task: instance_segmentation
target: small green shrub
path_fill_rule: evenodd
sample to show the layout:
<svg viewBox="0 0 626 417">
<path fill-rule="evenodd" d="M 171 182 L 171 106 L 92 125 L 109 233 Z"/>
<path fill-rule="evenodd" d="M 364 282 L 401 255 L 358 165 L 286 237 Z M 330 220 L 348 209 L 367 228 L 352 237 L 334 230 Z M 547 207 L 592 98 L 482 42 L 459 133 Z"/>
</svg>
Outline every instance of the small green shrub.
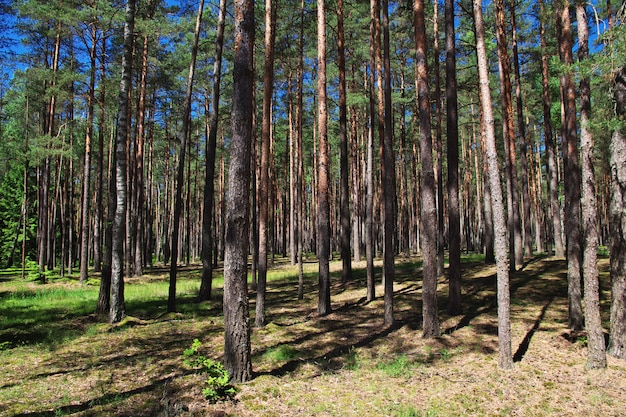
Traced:
<svg viewBox="0 0 626 417">
<path fill-rule="evenodd" d="M 202 343 L 195 338 L 190 348 L 184 350 L 184 355 L 185 359 L 184 364 L 206 375 L 205 385 L 207 386 L 201 391 L 208 401 L 213 403 L 221 400 L 232 399 L 236 393 L 236 388 L 228 383 L 230 379 L 227 371 L 221 363 L 200 354 L 198 351 Z"/>
</svg>

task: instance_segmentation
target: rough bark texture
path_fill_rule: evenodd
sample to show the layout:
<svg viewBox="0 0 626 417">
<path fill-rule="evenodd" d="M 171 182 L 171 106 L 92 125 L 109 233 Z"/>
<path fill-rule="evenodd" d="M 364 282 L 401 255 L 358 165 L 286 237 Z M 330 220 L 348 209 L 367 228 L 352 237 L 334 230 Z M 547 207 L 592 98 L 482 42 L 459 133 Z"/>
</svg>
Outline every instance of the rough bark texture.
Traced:
<svg viewBox="0 0 626 417">
<path fill-rule="evenodd" d="M 374 127 L 376 122 L 374 90 L 375 70 L 375 60 L 376 20 L 377 0 L 370 0 L 370 60 L 369 83 L 368 87 L 369 95 L 369 123 L 366 154 L 366 184 L 367 188 L 366 203 L 365 242 L 366 247 L 367 277 L 367 301 L 374 301 L 375 295 L 374 257 L 375 255 L 373 225 L 374 211 L 374 191 L 373 164 L 374 142 Z"/>
<path fill-rule="evenodd" d="M 576 89 L 572 74 L 566 70 L 561 76 L 561 90 L 564 113 L 563 136 L 564 181 L 565 197 L 565 222 L 568 274 L 569 326 L 573 330 L 581 330 L 584 326 L 582 303 L 581 268 L 582 264 L 582 247 L 580 206 L 581 188 L 580 169 L 578 155 L 576 95 Z M 559 46 L 559 54 L 562 61 L 567 67 L 573 65 L 572 40 L 568 2 L 563 0 L 559 0 L 556 5 L 557 21 L 557 34 Z"/>
<path fill-rule="evenodd" d="M 612 137 L 610 162 L 611 172 L 611 204 L 610 208 L 611 260 L 612 299 L 610 317 L 610 335 L 608 349 L 608 353 L 615 357 L 626 359 L 626 136 L 623 132 L 623 126 L 615 130 Z M 622 124 L 625 120 L 626 108 L 626 69 L 622 68 L 615 76 L 614 91 L 616 103 L 616 113 Z"/>
<path fill-rule="evenodd" d="M 584 236 L 583 261 L 585 320 L 588 338 L 588 353 L 586 367 L 590 369 L 606 368 L 607 364 L 606 358 L 605 343 L 601 317 L 599 287 L 599 276 L 597 264 L 598 239 L 596 189 L 594 167 L 594 141 L 589 126 L 591 107 L 590 79 L 583 76 L 580 82 L 580 106 L 582 177 L 582 213 Z M 578 27 L 578 52 L 579 62 L 588 58 L 588 30 L 585 3 L 577 2 L 576 7 L 576 12 Z"/>
<path fill-rule="evenodd" d="M 241 382 L 250 380 L 252 376 L 248 295 L 247 290 L 247 268 L 249 240 L 249 222 L 250 172 L 250 162 L 252 134 L 254 70 L 253 65 L 254 30 L 254 0 L 236 0 L 235 5 L 235 39 L 233 79 L 233 107 L 231 116 L 232 134 L 230 145 L 230 163 L 229 167 L 226 218 L 224 273 L 224 297 L 223 301 L 225 334 L 224 345 L 224 357 L 225 367 L 232 381 Z"/>
<path fill-rule="evenodd" d="M 446 41 L 446 73 L 447 147 L 448 181 L 447 187 L 448 195 L 449 254 L 449 269 L 448 273 L 449 283 L 449 295 L 447 313 L 451 315 L 458 315 L 462 313 L 461 300 L 461 262 L 459 194 L 459 145 L 457 100 L 456 59 L 454 20 L 454 2 L 450 0 L 445 0 Z"/>
<path fill-rule="evenodd" d="M 475 22 L 478 66 L 480 103 L 483 114 L 484 125 L 486 140 L 486 155 L 489 172 L 489 182 L 491 190 L 495 239 L 495 251 L 497 270 L 498 329 L 499 361 L 500 368 L 509 369 L 513 367 L 513 361 L 511 345 L 509 271 L 507 248 L 507 226 L 505 220 L 503 199 L 496 148 L 495 131 L 489 84 L 487 59 L 484 32 L 484 26 L 482 14 L 482 1 L 474 0 L 473 5 Z"/>
<path fill-rule="evenodd" d="M 383 18 L 383 33 L 384 75 L 383 79 L 384 91 L 384 139 L 382 159 L 383 163 L 382 181 L 383 185 L 382 194 L 384 209 L 384 221 L 383 270 L 384 278 L 384 321 L 386 325 L 392 325 L 394 321 L 393 289 L 395 253 L 394 244 L 396 227 L 395 212 L 396 189 L 395 184 L 395 162 L 393 146 L 393 116 L 391 90 L 390 41 L 388 0 L 383 0 L 382 6 Z M 435 250 L 434 255 L 436 269 L 436 235 L 434 235 Z M 433 227 L 436 227 L 436 217 L 433 217 Z M 434 172 L 433 174 L 433 187 L 434 185 Z"/>
<path fill-rule="evenodd" d="M 126 7 L 126 20 L 124 30 L 124 45 L 122 63 L 122 78 L 120 83 L 119 106 L 117 121 L 117 130 L 115 144 L 115 163 L 116 193 L 110 197 L 116 199 L 116 205 L 112 228 L 111 293 L 109 319 L 111 323 L 119 322 L 125 317 L 124 284 L 124 252 L 126 209 L 126 141 L 128 129 L 129 113 L 128 93 L 131 86 L 132 66 L 132 52 L 135 12 L 135 0 L 128 0 Z"/>
<path fill-rule="evenodd" d="M 423 262 L 422 308 L 423 320 L 423 337 L 427 338 L 440 336 L 437 301 L 437 225 L 436 194 L 432 150 L 432 145 L 430 99 L 426 53 L 427 47 L 423 0 L 417 0 L 413 3 L 416 52 L 416 63 L 420 129 L 420 149 L 422 165 L 421 207 L 422 229 L 422 236 L 421 243 Z"/>
<path fill-rule="evenodd" d="M 318 193 L 317 238 L 318 242 L 317 247 L 319 263 L 318 314 L 325 315 L 331 313 L 330 288 L 330 272 L 329 268 L 330 254 L 330 166 L 327 124 L 326 88 L 326 39 L 325 32 L 326 28 L 325 19 L 325 0 L 317 0 L 318 70 L 318 80 L 317 84 L 318 98 L 318 112 L 317 112 L 319 143 L 318 170 Z"/>
</svg>

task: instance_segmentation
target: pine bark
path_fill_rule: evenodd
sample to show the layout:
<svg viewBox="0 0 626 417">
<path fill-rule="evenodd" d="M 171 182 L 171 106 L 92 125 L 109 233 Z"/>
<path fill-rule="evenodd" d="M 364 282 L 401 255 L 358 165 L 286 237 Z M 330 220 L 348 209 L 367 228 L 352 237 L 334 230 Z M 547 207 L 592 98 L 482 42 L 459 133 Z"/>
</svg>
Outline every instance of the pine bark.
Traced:
<svg viewBox="0 0 626 417">
<path fill-rule="evenodd" d="M 565 200 L 565 225 L 568 272 L 567 270 L 569 311 L 569 327 L 573 330 L 583 330 L 584 324 L 582 305 L 581 271 L 582 263 L 582 248 L 580 204 L 581 190 L 580 168 L 578 154 L 576 91 L 572 74 L 566 69 L 561 76 L 561 89 L 564 117 L 562 132 Z M 572 43 L 572 37 L 568 4 L 567 0 L 559 0 L 556 5 L 557 34 L 561 61 L 568 67 L 573 66 Z"/>
<path fill-rule="evenodd" d="M 233 90 L 233 106 L 231 115 L 232 137 L 230 144 L 230 158 L 226 215 L 224 274 L 224 298 L 223 302 L 225 334 L 224 347 L 224 357 L 225 367 L 232 381 L 237 382 L 245 382 L 252 378 L 248 292 L 247 283 L 247 271 L 250 221 L 249 217 L 250 207 L 248 203 L 250 195 L 250 169 L 252 134 L 254 73 L 253 58 L 255 29 L 254 0 L 235 0 L 235 8 Z"/>
<path fill-rule="evenodd" d="M 597 264 L 598 241 L 596 187 L 594 167 L 594 139 L 590 130 L 591 102 L 590 79 L 583 75 L 580 85 L 581 150 L 582 168 L 582 214 L 584 235 L 583 254 L 585 322 L 588 340 L 588 353 L 586 365 L 586 369 L 598 369 L 607 367 L 604 335 L 602 325 L 600 306 L 599 274 Z M 576 6 L 576 12 L 578 28 L 578 55 L 580 63 L 588 58 L 588 33 L 587 16 L 584 3 L 577 1 Z"/>
<path fill-rule="evenodd" d="M 454 17 L 454 0 L 445 0 L 446 45 L 446 103 L 447 159 L 448 168 L 447 175 L 448 209 L 449 244 L 449 269 L 448 273 L 449 283 L 449 295 L 447 313 L 451 315 L 458 315 L 462 313 L 461 298 L 461 266 L 459 194 L 459 156 L 458 107 L 456 69 L 456 58 Z"/>
<path fill-rule="evenodd" d="M 611 239 L 610 248 L 611 294 L 610 329 L 610 335 L 608 347 L 608 353 L 616 358 L 626 359 L 626 136 L 623 131 L 623 127 L 617 127 L 613 133 L 610 147 L 611 153 L 610 161 L 611 177 L 610 231 Z M 616 103 L 616 116 L 623 123 L 626 118 L 626 68 L 621 68 L 614 76 L 614 96 Z"/>
<path fill-rule="evenodd" d="M 415 0 L 413 6 L 415 35 L 417 83 L 418 88 L 420 149 L 422 165 L 421 205 L 422 231 L 423 282 L 422 293 L 423 337 L 428 338 L 440 336 L 437 301 L 437 224 L 436 193 L 432 149 L 431 116 L 427 61 L 426 54 L 427 46 L 423 0 Z"/>
<path fill-rule="evenodd" d="M 495 130 L 489 83 L 487 57 L 485 43 L 485 34 L 482 10 L 482 1 L 474 0 L 473 5 L 478 67 L 480 103 L 483 115 L 486 143 L 485 155 L 487 160 L 489 173 L 489 183 L 491 191 L 495 239 L 495 251 L 497 274 L 498 327 L 499 366 L 504 369 L 509 369 L 513 367 L 513 361 L 511 345 L 510 310 L 509 265 L 507 242 L 507 226 L 505 221 L 503 200 L 496 147 Z"/>
<path fill-rule="evenodd" d="M 326 92 L 326 35 L 325 0 L 317 0 L 317 21 L 318 51 L 317 110 L 319 153 L 317 170 L 318 176 L 318 191 L 317 246 L 317 253 L 319 261 L 318 304 L 318 314 L 325 315 L 331 313 L 330 288 L 330 272 L 329 268 L 330 252 L 330 166 L 327 121 Z"/>
</svg>

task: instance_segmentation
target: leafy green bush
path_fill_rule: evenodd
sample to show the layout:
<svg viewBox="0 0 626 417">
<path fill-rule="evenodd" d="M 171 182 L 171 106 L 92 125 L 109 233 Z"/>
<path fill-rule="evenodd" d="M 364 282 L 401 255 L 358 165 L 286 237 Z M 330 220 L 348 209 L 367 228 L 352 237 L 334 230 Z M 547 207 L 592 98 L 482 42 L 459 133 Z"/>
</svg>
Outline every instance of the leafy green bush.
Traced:
<svg viewBox="0 0 626 417">
<path fill-rule="evenodd" d="M 216 402 L 222 400 L 230 399 L 234 397 L 236 393 L 236 388 L 228 383 L 230 379 L 227 371 L 221 363 L 200 354 L 198 351 L 202 343 L 195 338 L 190 348 L 184 350 L 184 356 L 185 358 L 184 363 L 188 366 L 206 375 L 205 386 L 202 391 L 206 399 L 211 402 Z"/>
</svg>

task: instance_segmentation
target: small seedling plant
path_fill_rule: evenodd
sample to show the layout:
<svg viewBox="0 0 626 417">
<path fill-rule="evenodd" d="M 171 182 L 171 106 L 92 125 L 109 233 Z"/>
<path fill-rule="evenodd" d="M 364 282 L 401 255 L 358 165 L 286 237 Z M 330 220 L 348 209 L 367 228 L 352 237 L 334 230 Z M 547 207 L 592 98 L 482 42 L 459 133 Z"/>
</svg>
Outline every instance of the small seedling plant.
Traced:
<svg viewBox="0 0 626 417">
<path fill-rule="evenodd" d="M 194 369 L 198 372 L 206 375 L 205 383 L 206 387 L 202 389 L 203 396 L 210 402 L 214 403 L 219 401 L 232 399 L 236 393 L 235 387 L 228 383 L 230 379 L 227 371 L 221 363 L 205 356 L 199 353 L 201 343 L 198 339 L 194 339 L 192 346 L 184 351 L 185 365 Z"/>
</svg>

